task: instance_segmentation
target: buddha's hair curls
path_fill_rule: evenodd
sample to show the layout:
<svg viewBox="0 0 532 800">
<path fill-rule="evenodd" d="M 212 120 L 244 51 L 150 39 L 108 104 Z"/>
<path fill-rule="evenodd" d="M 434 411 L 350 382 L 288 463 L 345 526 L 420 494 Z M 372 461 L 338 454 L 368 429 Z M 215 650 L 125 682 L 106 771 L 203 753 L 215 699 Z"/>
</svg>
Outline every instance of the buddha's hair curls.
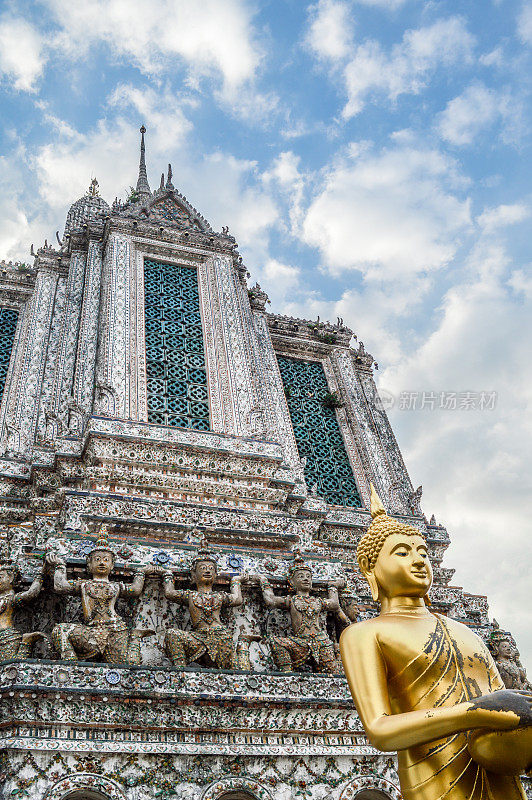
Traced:
<svg viewBox="0 0 532 800">
<path fill-rule="evenodd" d="M 362 537 L 357 548 L 356 556 L 360 569 L 361 559 L 365 557 L 368 562 L 369 570 L 373 569 L 387 537 L 393 534 L 398 534 L 411 536 L 418 535 L 425 541 L 424 535 L 417 529 L 410 525 L 396 521 L 388 516 L 373 486 L 371 486 L 371 507 L 372 521 L 366 532 Z"/>
</svg>

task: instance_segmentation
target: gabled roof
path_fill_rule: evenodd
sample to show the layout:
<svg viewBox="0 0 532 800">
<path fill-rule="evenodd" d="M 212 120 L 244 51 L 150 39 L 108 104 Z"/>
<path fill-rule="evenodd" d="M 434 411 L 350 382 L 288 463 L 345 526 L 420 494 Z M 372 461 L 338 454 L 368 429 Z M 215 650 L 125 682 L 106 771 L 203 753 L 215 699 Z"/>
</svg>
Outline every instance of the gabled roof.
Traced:
<svg viewBox="0 0 532 800">
<path fill-rule="evenodd" d="M 132 193 L 128 201 L 124 204 L 117 201 L 113 204 L 113 213 L 123 216 L 134 217 L 146 220 L 160 221 L 166 226 L 199 231 L 205 233 L 213 233 L 211 226 L 207 221 L 172 184 L 172 166 L 168 164 L 168 175 L 166 181 L 162 173 L 160 187 L 152 193 L 148 184 L 145 160 L 145 150 L 144 135 L 146 130 L 143 125 L 140 130 L 141 134 L 141 150 L 138 179 L 136 188 Z"/>
</svg>

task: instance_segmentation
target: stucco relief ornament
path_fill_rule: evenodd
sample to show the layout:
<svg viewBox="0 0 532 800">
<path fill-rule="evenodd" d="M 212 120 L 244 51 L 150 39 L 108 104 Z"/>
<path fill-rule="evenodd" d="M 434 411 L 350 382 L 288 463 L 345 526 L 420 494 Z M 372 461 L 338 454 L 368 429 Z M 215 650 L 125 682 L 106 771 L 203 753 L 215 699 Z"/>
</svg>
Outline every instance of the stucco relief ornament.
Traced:
<svg viewBox="0 0 532 800">
<path fill-rule="evenodd" d="M 62 659 L 70 661 L 85 660 L 95 660 L 111 663 L 141 664 L 140 642 L 142 638 L 153 635 L 155 631 L 148 629 L 128 629 L 125 622 L 114 609 L 119 597 L 139 598 L 143 590 L 146 576 L 154 570 L 153 564 L 136 570 L 131 584 L 110 581 L 109 576 L 113 569 L 116 557 L 109 543 L 106 526 L 102 525 L 97 541 L 86 557 L 87 569 L 90 577 L 73 580 L 67 580 L 67 568 L 65 563 L 56 553 L 48 553 L 45 560 L 54 572 L 54 590 L 60 594 L 80 595 L 81 599 L 84 624 L 70 623 L 59 623 L 53 628 L 52 635 L 53 644 Z"/>
<path fill-rule="evenodd" d="M 20 604 L 29 602 L 37 597 L 42 589 L 44 566 L 42 571 L 35 577 L 31 585 L 26 591 L 16 592 L 15 586 L 19 573 L 17 565 L 9 558 L 9 554 L 5 551 L 0 554 L 0 661 L 4 661 L 17 658 L 31 658 L 33 645 L 38 641 L 46 638 L 44 634 L 38 631 L 23 633 L 17 630 L 13 625 L 13 617 L 15 609 Z"/>
<path fill-rule="evenodd" d="M 287 609 L 290 613 L 293 635 L 284 637 L 272 636 L 267 639 L 276 665 L 280 671 L 287 672 L 298 669 L 309 662 L 320 672 L 338 673 L 342 670 L 337 659 L 334 646 L 322 625 L 320 617 L 323 611 L 338 613 L 340 609 L 338 594 L 338 589 L 344 588 L 345 582 L 341 577 L 328 586 L 328 599 L 322 599 L 311 595 L 312 587 L 312 573 L 310 567 L 298 553 L 289 572 L 289 582 L 295 593 L 293 597 L 279 597 L 274 594 L 268 580 L 263 576 L 258 576 L 265 604 L 270 608 Z"/>
<path fill-rule="evenodd" d="M 172 571 L 166 570 L 163 574 L 163 591 L 167 599 L 188 607 L 193 630 L 186 631 L 175 628 L 168 629 L 165 638 L 165 647 L 169 657 L 175 666 L 183 666 L 196 661 L 206 666 L 213 666 L 223 669 L 229 669 L 237 665 L 232 631 L 219 619 L 223 607 L 240 607 L 243 603 L 241 583 L 247 581 L 247 574 L 234 575 L 230 580 L 230 592 L 214 591 L 214 584 L 218 576 L 218 569 L 215 557 L 204 541 L 192 564 L 191 574 L 196 590 L 176 590 Z"/>
</svg>

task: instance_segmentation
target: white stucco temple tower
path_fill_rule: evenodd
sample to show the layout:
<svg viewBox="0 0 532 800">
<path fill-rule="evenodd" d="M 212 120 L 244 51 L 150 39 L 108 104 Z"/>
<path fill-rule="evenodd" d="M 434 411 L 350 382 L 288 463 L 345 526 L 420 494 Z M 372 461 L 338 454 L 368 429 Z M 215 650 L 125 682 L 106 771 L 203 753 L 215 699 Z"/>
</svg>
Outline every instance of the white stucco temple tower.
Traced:
<svg viewBox="0 0 532 800">
<path fill-rule="evenodd" d="M 322 625 L 335 648 L 345 619 L 373 615 L 376 609 L 355 564 L 355 548 L 369 521 L 369 490 L 372 481 L 390 514 L 419 528 L 427 536 L 435 569 L 434 608 L 466 623 L 488 641 L 494 637 L 485 599 L 452 585 L 453 570 L 442 564 L 449 539 L 446 528 L 425 517 L 377 392 L 373 359 L 344 324 L 290 318 L 267 311 L 268 295 L 257 285 L 248 289 L 248 272 L 227 228 L 217 233 L 173 184 L 171 168 L 153 193 L 146 173 L 143 127 L 138 182 L 128 201 L 107 205 L 94 180 L 87 194 L 72 205 L 57 246 L 46 244 L 34 253 L 33 264 L 0 264 L 0 542 L 4 558 L 18 567 L 15 592 L 24 592 L 41 571 L 47 551 L 63 561 L 73 583 L 85 576 L 85 560 L 104 524 L 116 561 L 112 580 L 127 588 L 146 566 L 172 569 L 177 589 L 190 590 L 190 569 L 199 547 L 207 543 L 219 566 L 215 591 L 228 592 L 236 576 L 246 573 L 265 575 L 276 595 L 287 594 L 289 570 L 297 552 L 313 570 L 314 595 L 326 597 L 328 583 L 343 576 L 347 585 L 339 591 L 342 614 L 323 614 Z M 127 626 L 156 632 L 141 641 L 141 663 L 110 663 L 98 658 L 61 661 L 50 634 L 57 623 L 80 624 L 83 606 L 79 596 L 59 596 L 46 569 L 39 595 L 15 604 L 15 629 L 44 632 L 29 656 L 7 649 L 0 664 L 0 798 L 7 800 L 353 800 L 401 800 L 394 759 L 369 747 L 342 674 L 323 674 L 310 661 L 296 670 L 280 673 L 264 640 L 291 631 L 287 612 L 265 608 L 257 584 L 243 582 L 243 605 L 222 611 L 241 653 L 238 668 L 220 669 L 193 662 L 183 668 L 172 664 L 163 644 L 168 627 L 191 628 L 188 610 L 164 597 L 160 573 L 148 570 L 140 598 L 118 598 L 116 610 Z"/>
</svg>

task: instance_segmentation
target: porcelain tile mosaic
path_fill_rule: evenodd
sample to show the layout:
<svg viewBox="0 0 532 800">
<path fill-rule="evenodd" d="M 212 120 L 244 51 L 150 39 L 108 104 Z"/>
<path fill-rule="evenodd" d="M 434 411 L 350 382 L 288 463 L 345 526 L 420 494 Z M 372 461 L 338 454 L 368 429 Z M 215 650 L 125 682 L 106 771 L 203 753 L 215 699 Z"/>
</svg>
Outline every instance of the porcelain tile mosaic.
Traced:
<svg viewBox="0 0 532 800">
<path fill-rule="evenodd" d="M 453 571 L 443 562 L 450 539 L 446 529 L 422 513 L 420 489 L 414 490 L 375 385 L 373 358 L 360 346 L 351 348 L 352 332 L 344 325 L 285 317 L 266 311 L 268 296 L 260 286 L 247 287 L 246 267 L 227 228 L 218 234 L 173 184 L 171 172 L 154 193 L 148 183 L 143 127 L 137 188 L 128 202 L 109 205 L 99 195 L 97 182 L 71 207 L 60 247 L 39 247 L 32 265 L 2 264 L 0 280 L 0 545 L 5 587 L 0 612 L 0 796 L 14 800 L 278 800 L 400 800 L 395 759 L 369 745 L 338 663 L 338 637 L 349 622 L 372 618 L 377 608 L 355 562 L 356 545 L 371 520 L 368 505 L 370 481 L 378 487 L 389 512 L 424 533 L 435 569 L 432 607 L 474 629 L 489 643 L 507 680 L 519 685 L 526 680 L 513 638 L 490 621 L 486 599 L 452 585 Z"/>
</svg>

